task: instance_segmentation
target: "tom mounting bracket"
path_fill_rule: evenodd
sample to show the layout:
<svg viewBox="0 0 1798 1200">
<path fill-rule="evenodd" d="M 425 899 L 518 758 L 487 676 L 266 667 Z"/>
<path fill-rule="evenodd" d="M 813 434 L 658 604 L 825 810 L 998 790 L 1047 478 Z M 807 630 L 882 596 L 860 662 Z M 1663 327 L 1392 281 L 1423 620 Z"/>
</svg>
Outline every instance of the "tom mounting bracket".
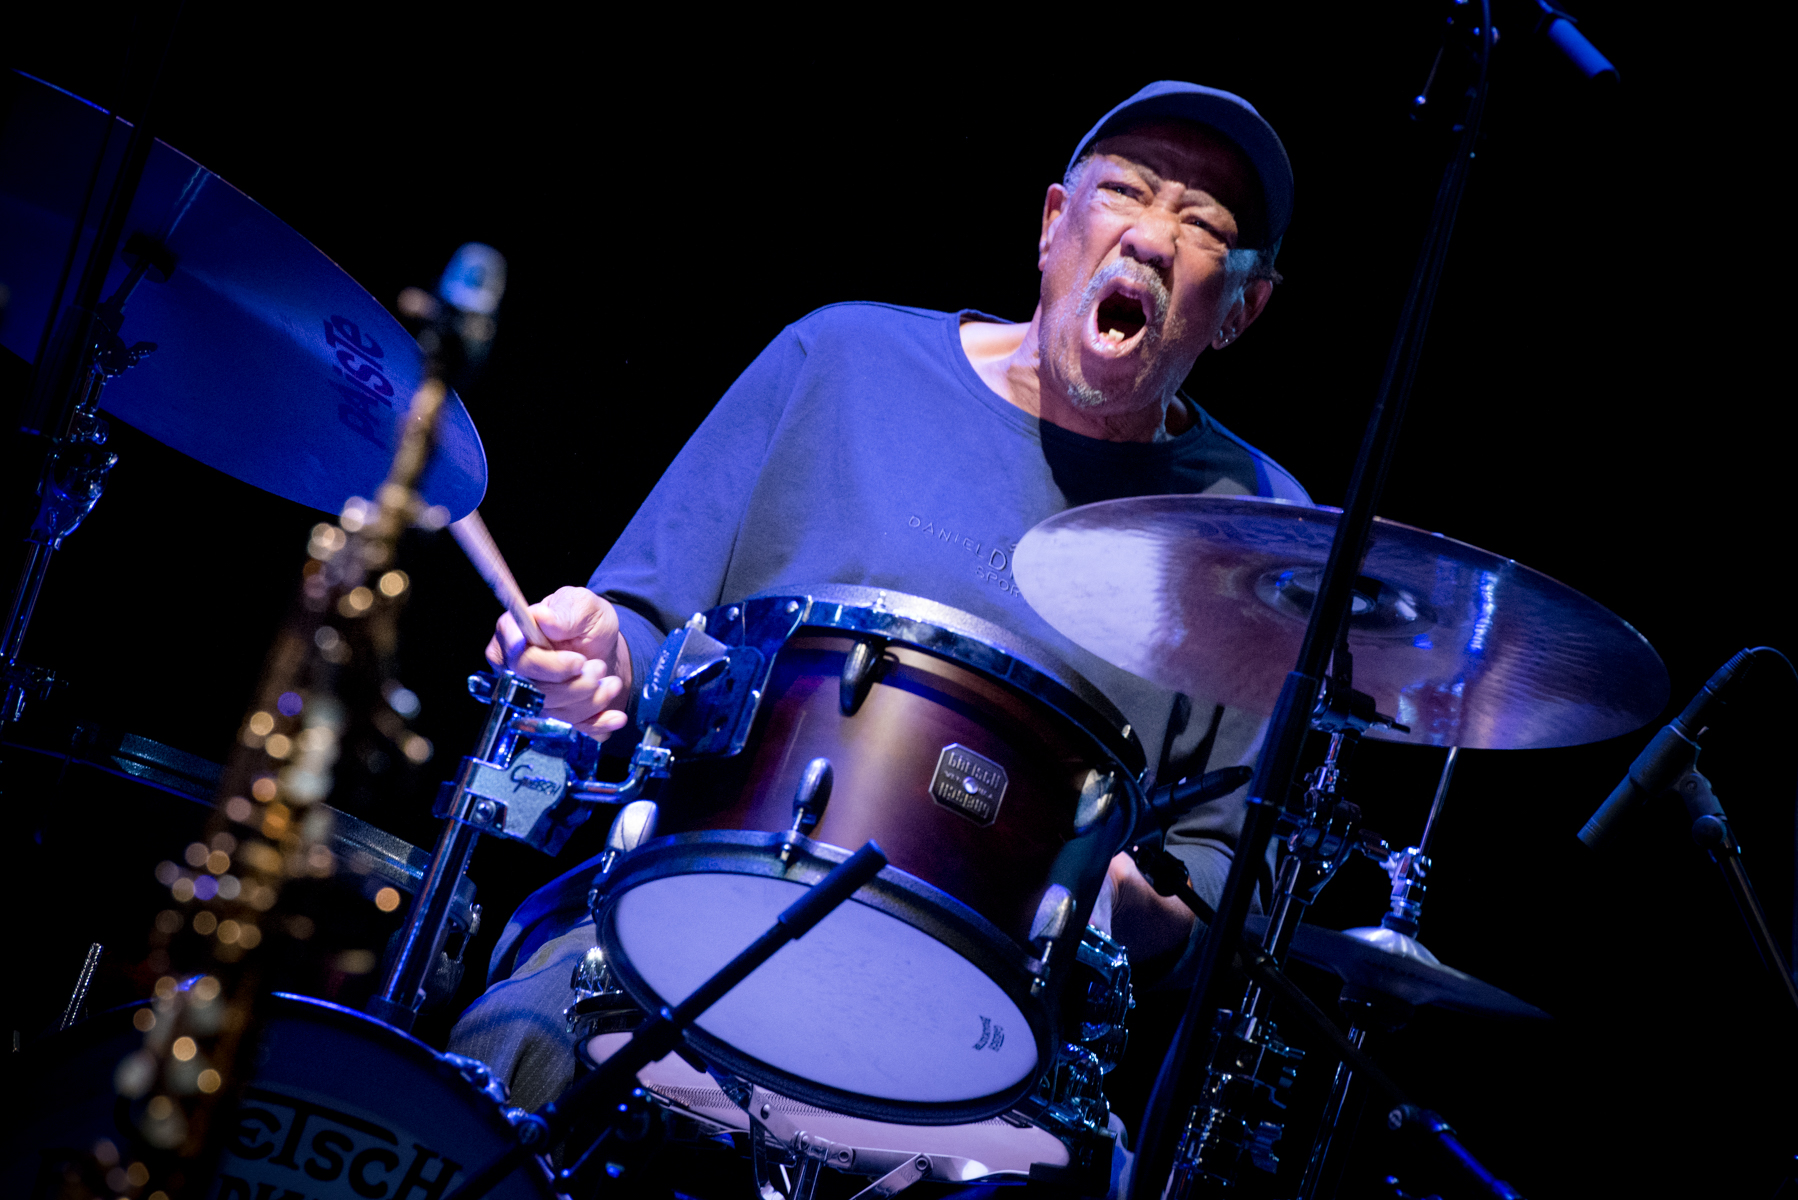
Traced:
<svg viewBox="0 0 1798 1200">
<path fill-rule="evenodd" d="M 442 786 L 433 813 L 483 833 L 521 841 L 551 856 L 559 852 L 575 828 L 589 819 L 594 802 L 621 803 L 634 799 L 649 779 L 666 776 L 672 754 L 660 744 L 659 730 L 650 726 L 633 754 L 629 776 L 621 783 L 603 783 L 588 778 L 598 761 L 598 743 L 566 722 L 541 716 L 544 698 L 526 679 L 510 672 L 480 673 L 468 677 L 471 695 L 501 710 L 500 730 L 487 753 L 464 757 L 455 776 Z"/>
</svg>

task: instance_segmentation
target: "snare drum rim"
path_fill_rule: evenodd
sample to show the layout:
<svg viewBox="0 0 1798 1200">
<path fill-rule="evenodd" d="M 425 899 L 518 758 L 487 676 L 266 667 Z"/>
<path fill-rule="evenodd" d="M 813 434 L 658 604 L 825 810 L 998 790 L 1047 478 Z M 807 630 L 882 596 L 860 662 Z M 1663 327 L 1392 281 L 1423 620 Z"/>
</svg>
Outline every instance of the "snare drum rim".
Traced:
<svg viewBox="0 0 1798 1200">
<path fill-rule="evenodd" d="M 1098 689 L 1046 649 L 1009 630 L 956 608 L 904 593 L 856 585 L 827 584 L 797 590 L 777 589 L 758 593 L 745 602 L 797 602 L 801 607 L 794 633 L 809 629 L 885 637 L 959 664 L 1042 701 L 1096 741 L 1121 769 L 1134 803 L 1139 801 L 1137 783 L 1147 766 L 1143 743 L 1123 713 Z M 740 605 L 721 606 L 707 614 L 708 628 L 728 627 L 738 619 Z"/>
<path fill-rule="evenodd" d="M 1036 1068 L 1021 1081 L 1003 1091 L 967 1100 L 944 1102 L 900 1102 L 822 1085 L 787 1072 L 736 1050 L 693 1023 L 684 1035 L 700 1056 L 792 1099 L 856 1117 L 913 1125 L 949 1125 L 984 1120 L 1009 1110 L 1028 1094 L 1053 1056 L 1051 1012 L 1044 996 L 1032 993 L 1025 952 L 992 923 L 952 895 L 890 865 L 852 898 L 941 942 L 986 974 L 1026 1016 L 1036 1050 Z M 777 853 L 786 835 L 759 831 L 721 830 L 676 835 L 649 841 L 618 862 L 593 901 L 596 936 L 619 983 L 649 1013 L 667 1004 L 644 980 L 623 952 L 615 922 L 617 904 L 631 886 L 685 874 L 730 873 L 813 884 L 850 855 L 845 849 L 799 836 L 790 868 L 779 863 Z"/>
</svg>

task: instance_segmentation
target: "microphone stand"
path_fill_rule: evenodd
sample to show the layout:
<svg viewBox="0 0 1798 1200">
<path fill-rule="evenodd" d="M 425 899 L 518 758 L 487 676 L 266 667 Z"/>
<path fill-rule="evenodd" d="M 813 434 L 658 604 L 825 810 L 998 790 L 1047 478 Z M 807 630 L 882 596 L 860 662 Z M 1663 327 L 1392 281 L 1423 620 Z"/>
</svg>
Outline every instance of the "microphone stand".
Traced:
<svg viewBox="0 0 1798 1200">
<path fill-rule="evenodd" d="M 1631 764 L 1627 774 L 1577 834 L 1588 848 L 1597 849 L 1618 821 L 1635 808 L 1663 794 L 1677 795 L 1686 807 L 1693 840 L 1709 853 L 1721 872 L 1765 967 L 1776 976 L 1787 999 L 1798 1012 L 1798 985 L 1754 891 L 1741 858 L 1741 848 L 1707 779 L 1698 771 L 1699 739 L 1720 712 L 1733 685 L 1747 674 L 1757 655 L 1777 656 L 1791 669 L 1791 662 L 1770 646 L 1746 648 L 1728 659 L 1672 722 L 1662 728 Z"/>
<path fill-rule="evenodd" d="M 1243 825 L 1217 915 L 1201 945 L 1196 975 L 1183 1016 L 1157 1078 L 1145 1113 L 1138 1162 L 1131 1187 L 1131 1200 L 1148 1200 L 1159 1195 L 1172 1169 L 1168 1119 L 1197 1029 L 1209 1028 L 1221 980 L 1220 963 L 1228 963 L 1238 948 L 1258 870 L 1294 782 L 1305 735 L 1322 689 L 1326 662 L 1344 631 L 1354 583 L 1367 548 L 1373 517 L 1394 453 L 1461 200 L 1471 168 L 1488 93 L 1488 69 L 1494 41 L 1489 0 L 1480 0 L 1475 31 L 1477 77 L 1459 126 L 1456 148 L 1444 171 L 1419 259 L 1405 300 L 1295 669 L 1285 679 L 1251 783 Z"/>
<path fill-rule="evenodd" d="M 788 942 L 800 937 L 886 866 L 887 858 L 875 842 L 869 841 L 777 917 L 776 923 L 674 1008 L 663 1007 L 633 1033 L 632 1038 L 592 1073 L 574 1083 L 558 1098 L 518 1124 L 519 1143 L 474 1173 L 448 1200 L 478 1200 L 530 1156 L 535 1145 L 550 1146 L 565 1135 L 579 1113 L 616 1105 L 637 1086 L 637 1071 L 674 1050 L 687 1026 Z"/>
<path fill-rule="evenodd" d="M 1697 769 L 1695 764 L 1672 786 L 1692 819 L 1691 834 L 1695 843 L 1706 850 L 1723 875 L 1739 913 L 1766 969 L 1779 980 L 1784 995 L 1798 1015 L 1798 985 L 1755 892 L 1742 861 L 1741 850 L 1722 807 L 1708 781 Z"/>
</svg>

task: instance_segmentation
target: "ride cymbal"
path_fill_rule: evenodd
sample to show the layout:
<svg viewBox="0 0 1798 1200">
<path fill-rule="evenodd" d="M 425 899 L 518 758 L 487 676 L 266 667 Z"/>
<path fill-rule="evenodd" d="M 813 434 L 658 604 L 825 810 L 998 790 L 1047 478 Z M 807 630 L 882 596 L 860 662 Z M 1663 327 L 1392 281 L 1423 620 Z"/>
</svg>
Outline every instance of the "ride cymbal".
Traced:
<svg viewBox="0 0 1798 1200">
<path fill-rule="evenodd" d="M 1658 716 L 1669 698 L 1669 677 L 1657 653 L 1636 630 L 1601 605 L 1531 568 L 1446 537 L 1376 518 L 1349 620 L 1354 686 L 1411 731 L 1375 729 L 1371 736 L 1433 745 L 1514 749 L 1577 745 L 1629 733 Z M 1255 498 L 1189 495 L 1113 500 L 1064 511 L 1027 532 L 1013 558 L 1014 575 L 1025 598 L 1052 626 L 1102 659 L 1171 689 L 1270 714 L 1286 674 L 1293 669 L 1340 512 Z"/>
</svg>

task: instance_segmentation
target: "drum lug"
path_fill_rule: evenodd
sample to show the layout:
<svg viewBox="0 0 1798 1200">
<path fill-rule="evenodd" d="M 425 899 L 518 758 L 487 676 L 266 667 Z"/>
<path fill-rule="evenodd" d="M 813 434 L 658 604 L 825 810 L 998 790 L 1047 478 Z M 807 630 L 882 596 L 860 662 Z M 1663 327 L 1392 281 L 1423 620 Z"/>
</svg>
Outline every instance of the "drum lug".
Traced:
<svg viewBox="0 0 1798 1200">
<path fill-rule="evenodd" d="M 1074 818 L 1074 833 L 1076 837 L 1083 837 L 1101 825 L 1111 813 L 1116 799 L 1116 773 L 1109 770 L 1093 769 L 1088 771 L 1083 783 Z"/>
<path fill-rule="evenodd" d="M 833 784 L 833 771 L 831 761 L 825 757 L 816 757 L 806 764 L 796 789 L 793 804 L 793 819 L 782 844 L 780 860 L 783 865 L 788 863 L 801 838 L 808 837 L 816 827 L 828 802 Z"/>
<path fill-rule="evenodd" d="M 615 817 L 608 831 L 606 848 L 601 857 L 594 884 L 596 890 L 614 867 L 619 859 L 655 837 L 660 809 L 655 801 L 636 800 L 624 806 Z M 595 907 L 590 895 L 589 908 Z"/>
<path fill-rule="evenodd" d="M 871 637 L 855 641 L 846 657 L 841 673 L 839 697 L 840 709 L 844 716 L 854 716 L 864 702 L 876 679 L 880 662 L 886 646 L 886 639 Z"/>
<path fill-rule="evenodd" d="M 1050 959 L 1056 943 L 1066 931 L 1071 921 L 1074 910 L 1074 899 L 1072 894 L 1063 884 L 1051 883 L 1040 901 L 1032 923 L 1030 942 L 1037 955 L 1036 960 L 1029 965 L 1034 978 L 1031 987 L 1032 994 L 1039 994 L 1047 983 L 1050 973 Z"/>
</svg>

